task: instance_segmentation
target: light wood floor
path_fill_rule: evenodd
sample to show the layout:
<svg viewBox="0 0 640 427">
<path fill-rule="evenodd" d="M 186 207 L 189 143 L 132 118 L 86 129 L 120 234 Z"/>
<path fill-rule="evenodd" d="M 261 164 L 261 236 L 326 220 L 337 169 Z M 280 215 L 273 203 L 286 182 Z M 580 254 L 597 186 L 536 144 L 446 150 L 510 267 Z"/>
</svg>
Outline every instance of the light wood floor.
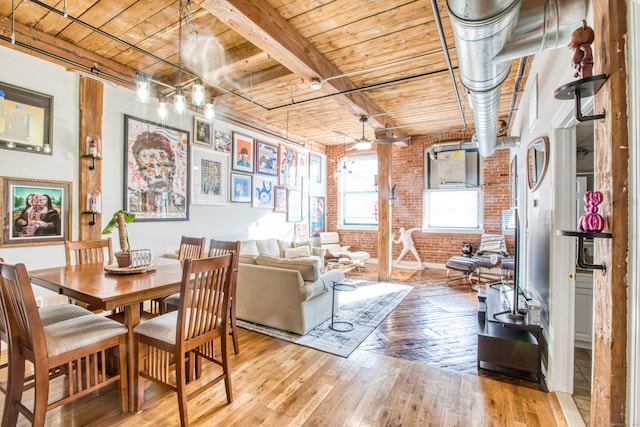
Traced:
<svg viewBox="0 0 640 427">
<path fill-rule="evenodd" d="M 452 313 L 468 311 L 465 303 L 457 308 L 441 281 L 436 285 L 415 277 L 408 280 L 416 289 L 349 358 L 343 358 L 240 329 L 241 354 L 231 356 L 234 402 L 227 406 L 223 386 L 219 385 L 189 402 L 190 421 L 193 426 L 361 426 L 562 426 L 566 425 L 553 394 L 537 390 L 534 385 L 498 381 L 491 376 L 475 372 L 475 354 L 470 346 L 466 351 L 457 351 L 455 331 L 469 330 L 468 336 L 474 335 L 470 325 L 460 324 L 461 317 L 430 324 L 423 322 L 423 314 L 414 310 L 422 303 Z M 85 398 L 48 413 L 47 426 L 109 426 L 154 427 L 179 425 L 176 395 L 150 384 L 146 389 L 144 410 L 139 414 L 120 414 L 115 389 Z M 465 285 L 452 284 L 449 290 L 469 294 L 469 302 L 475 297 Z M 440 295 L 434 302 L 425 302 L 424 296 L 429 293 Z M 439 332 L 444 325 L 448 325 L 449 333 Z M 28 425 L 25 420 L 18 425 Z"/>
</svg>

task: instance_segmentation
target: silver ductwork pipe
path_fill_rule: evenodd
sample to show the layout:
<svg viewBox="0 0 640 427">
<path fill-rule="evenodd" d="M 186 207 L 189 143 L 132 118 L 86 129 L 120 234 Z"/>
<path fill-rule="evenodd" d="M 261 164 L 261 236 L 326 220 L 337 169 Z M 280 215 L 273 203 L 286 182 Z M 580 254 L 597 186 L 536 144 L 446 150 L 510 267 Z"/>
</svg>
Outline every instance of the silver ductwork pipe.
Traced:
<svg viewBox="0 0 640 427">
<path fill-rule="evenodd" d="M 455 41 L 461 82 L 469 91 L 474 120 L 479 153 L 483 156 L 491 156 L 495 151 L 501 85 L 508 76 L 511 63 L 507 60 L 528 55 L 569 42 L 571 31 L 567 32 L 573 24 L 576 29 L 580 24 L 580 20 L 574 20 L 578 15 L 582 20 L 586 15 L 586 7 L 585 0 L 481 0 L 471 2 L 467 0 L 447 0 Z M 567 14 L 567 18 L 561 14 Z"/>
<path fill-rule="evenodd" d="M 468 150 L 477 149 L 478 145 L 475 137 L 470 141 L 456 141 L 431 145 L 427 150 L 431 159 L 436 161 L 438 153 L 442 152 L 462 150 Z M 496 143 L 493 149 L 499 149 L 516 148 L 520 146 L 520 137 L 506 136 L 496 138 Z"/>
</svg>

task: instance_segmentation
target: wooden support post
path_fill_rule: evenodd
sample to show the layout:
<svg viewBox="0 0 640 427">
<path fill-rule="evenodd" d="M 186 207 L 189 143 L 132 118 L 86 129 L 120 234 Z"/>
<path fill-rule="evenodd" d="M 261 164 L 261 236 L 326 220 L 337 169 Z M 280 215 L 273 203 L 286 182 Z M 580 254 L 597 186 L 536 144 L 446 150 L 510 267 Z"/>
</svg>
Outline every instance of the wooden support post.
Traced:
<svg viewBox="0 0 640 427">
<path fill-rule="evenodd" d="M 378 166 L 378 281 L 389 281 L 391 277 L 391 269 L 392 265 L 391 258 L 391 234 L 392 214 L 389 203 L 390 190 L 391 186 L 391 174 L 392 144 L 377 144 Z"/>
<path fill-rule="evenodd" d="M 603 261 L 607 267 L 605 276 L 598 271 L 594 271 L 594 304 L 593 379 L 591 401 L 591 425 L 598 426 L 625 425 L 627 361 L 627 303 L 628 211 L 628 173 L 629 139 L 627 122 L 628 118 L 626 88 L 625 37 L 627 33 L 626 2 L 592 2 L 595 34 L 594 52 L 595 74 L 606 74 L 608 79 L 595 97 L 595 113 L 606 111 L 604 121 L 595 120 L 595 189 L 601 191 L 604 197 L 600 213 L 604 216 L 606 223 L 605 231 L 612 233 L 612 239 L 595 239 L 595 250 L 594 259 Z"/>
</svg>

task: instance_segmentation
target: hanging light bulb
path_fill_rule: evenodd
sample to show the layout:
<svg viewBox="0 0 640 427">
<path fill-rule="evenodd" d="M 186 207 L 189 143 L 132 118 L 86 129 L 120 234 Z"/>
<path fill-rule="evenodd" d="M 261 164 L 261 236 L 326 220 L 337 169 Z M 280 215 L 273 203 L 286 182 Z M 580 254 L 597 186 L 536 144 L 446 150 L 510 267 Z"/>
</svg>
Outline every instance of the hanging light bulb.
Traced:
<svg viewBox="0 0 640 427">
<path fill-rule="evenodd" d="M 136 75 L 136 91 L 139 102 L 146 103 L 150 100 L 150 87 L 148 78 L 142 73 L 138 72 Z"/>
<path fill-rule="evenodd" d="M 168 115 L 167 104 L 164 100 L 164 96 L 160 95 L 158 107 L 158 116 L 159 116 L 161 120 L 165 120 Z"/>
<path fill-rule="evenodd" d="M 213 104 L 211 103 L 206 103 L 204 106 L 204 114 L 208 121 L 212 121 L 215 115 L 215 108 Z"/>
<path fill-rule="evenodd" d="M 176 89 L 176 93 L 174 96 L 174 111 L 178 114 L 182 114 L 185 112 L 186 108 L 186 100 L 181 87 L 179 85 Z"/>
<path fill-rule="evenodd" d="M 199 80 L 196 80 L 196 82 L 192 87 L 192 101 L 193 105 L 197 106 L 201 106 L 203 104 L 205 96 L 204 87 L 203 85 L 199 83 Z"/>
</svg>

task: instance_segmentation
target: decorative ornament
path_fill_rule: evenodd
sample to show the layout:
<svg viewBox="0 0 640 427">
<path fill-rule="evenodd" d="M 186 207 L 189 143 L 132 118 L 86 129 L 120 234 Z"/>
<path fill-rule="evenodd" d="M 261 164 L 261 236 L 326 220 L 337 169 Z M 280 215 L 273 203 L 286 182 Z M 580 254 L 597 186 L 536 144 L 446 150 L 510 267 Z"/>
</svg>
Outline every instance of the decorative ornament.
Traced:
<svg viewBox="0 0 640 427">
<path fill-rule="evenodd" d="M 598 212 L 598 205 L 602 203 L 603 199 L 602 193 L 598 191 L 589 191 L 584 194 L 585 208 L 585 213 L 580 217 L 578 225 L 579 230 L 589 232 L 601 232 L 604 228 L 604 219 Z"/>
</svg>

